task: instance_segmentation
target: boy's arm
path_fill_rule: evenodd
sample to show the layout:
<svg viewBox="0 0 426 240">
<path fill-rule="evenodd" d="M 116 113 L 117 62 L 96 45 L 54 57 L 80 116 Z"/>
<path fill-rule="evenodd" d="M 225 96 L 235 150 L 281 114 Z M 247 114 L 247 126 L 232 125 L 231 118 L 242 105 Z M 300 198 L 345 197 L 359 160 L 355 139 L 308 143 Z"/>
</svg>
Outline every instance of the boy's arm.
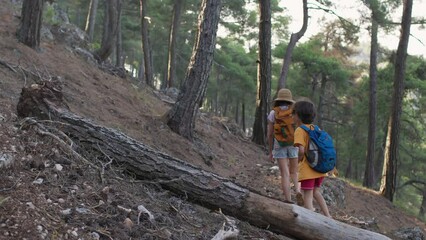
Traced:
<svg viewBox="0 0 426 240">
<path fill-rule="evenodd" d="M 299 144 L 298 145 L 299 150 L 298 153 L 298 160 L 301 161 L 302 161 L 305 153 L 305 147 L 303 145 Z"/>
</svg>

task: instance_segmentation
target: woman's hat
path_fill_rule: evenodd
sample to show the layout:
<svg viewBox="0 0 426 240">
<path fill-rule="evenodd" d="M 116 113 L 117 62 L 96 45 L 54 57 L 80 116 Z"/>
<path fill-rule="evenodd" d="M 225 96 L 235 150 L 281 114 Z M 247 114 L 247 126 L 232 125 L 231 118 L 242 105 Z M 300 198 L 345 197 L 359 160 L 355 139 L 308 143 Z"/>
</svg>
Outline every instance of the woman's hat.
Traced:
<svg viewBox="0 0 426 240">
<path fill-rule="evenodd" d="M 277 98 L 273 101 L 285 101 L 293 103 L 295 102 L 292 97 L 292 94 L 290 90 L 285 88 L 278 90 Z"/>
</svg>

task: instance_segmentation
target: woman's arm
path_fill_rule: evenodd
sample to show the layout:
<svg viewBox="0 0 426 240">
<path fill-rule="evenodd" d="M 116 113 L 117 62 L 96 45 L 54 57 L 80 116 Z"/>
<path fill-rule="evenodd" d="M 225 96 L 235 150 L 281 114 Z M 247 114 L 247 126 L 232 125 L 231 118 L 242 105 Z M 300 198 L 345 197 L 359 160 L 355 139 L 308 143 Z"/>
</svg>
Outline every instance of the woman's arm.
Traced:
<svg viewBox="0 0 426 240">
<path fill-rule="evenodd" d="M 273 142 L 274 135 L 273 131 L 274 131 L 273 127 L 273 123 L 269 121 L 268 120 L 267 135 L 269 151 L 269 154 L 272 154 Z"/>
</svg>

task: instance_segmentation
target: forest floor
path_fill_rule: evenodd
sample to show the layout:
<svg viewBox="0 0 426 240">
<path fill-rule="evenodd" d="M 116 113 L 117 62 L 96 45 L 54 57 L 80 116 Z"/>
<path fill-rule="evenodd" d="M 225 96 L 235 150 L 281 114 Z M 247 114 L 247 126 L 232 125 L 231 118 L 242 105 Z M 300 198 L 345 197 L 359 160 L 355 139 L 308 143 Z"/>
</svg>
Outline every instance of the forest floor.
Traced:
<svg viewBox="0 0 426 240">
<path fill-rule="evenodd" d="M 59 40 L 43 40 L 39 51 L 35 51 L 17 42 L 15 35 L 18 24 L 19 8 L 4 0 L 0 7 L 0 161 L 3 165 L 10 161 L 8 165 L 0 168 L 0 239 L 211 239 L 221 228 L 225 218 L 215 209 L 211 210 L 190 202 L 185 196 L 178 196 L 151 182 L 136 180 L 125 174 L 119 166 L 109 165 L 95 159 L 93 163 L 103 169 L 102 178 L 98 171 L 64 153 L 55 139 L 50 136 L 44 136 L 29 128 L 25 128 L 22 119 L 18 119 L 16 108 L 22 88 L 42 79 L 55 79 L 62 82 L 64 97 L 72 112 L 92 120 L 101 125 L 114 128 L 155 149 L 227 178 L 233 179 L 238 184 L 275 199 L 282 199 L 279 175 L 274 164 L 269 163 L 264 149 L 250 142 L 232 120 L 201 113 L 196 123 L 196 143 L 190 142 L 169 130 L 162 119 L 171 106 L 169 96 L 142 86 L 134 80 L 120 78 L 104 72 Z M 415 228 L 422 232 L 426 231 L 426 224 L 406 214 L 376 192 L 355 186 L 338 177 L 328 177 L 324 184 L 324 194 L 334 219 L 386 235 L 394 239 L 415 239 L 398 237 L 395 232 L 404 228 Z M 251 225 L 236 219 L 240 233 L 238 239 L 292 239 Z"/>
</svg>

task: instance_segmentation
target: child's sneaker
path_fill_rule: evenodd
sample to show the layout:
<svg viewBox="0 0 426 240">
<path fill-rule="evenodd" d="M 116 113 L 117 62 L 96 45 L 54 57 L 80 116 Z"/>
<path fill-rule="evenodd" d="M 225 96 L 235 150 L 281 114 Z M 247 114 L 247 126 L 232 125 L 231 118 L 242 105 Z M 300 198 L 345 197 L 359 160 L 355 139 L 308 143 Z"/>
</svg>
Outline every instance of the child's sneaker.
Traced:
<svg viewBox="0 0 426 240">
<path fill-rule="evenodd" d="M 296 195 L 296 201 L 298 206 L 304 206 L 304 201 L 303 196 L 301 192 L 298 192 Z"/>
</svg>

